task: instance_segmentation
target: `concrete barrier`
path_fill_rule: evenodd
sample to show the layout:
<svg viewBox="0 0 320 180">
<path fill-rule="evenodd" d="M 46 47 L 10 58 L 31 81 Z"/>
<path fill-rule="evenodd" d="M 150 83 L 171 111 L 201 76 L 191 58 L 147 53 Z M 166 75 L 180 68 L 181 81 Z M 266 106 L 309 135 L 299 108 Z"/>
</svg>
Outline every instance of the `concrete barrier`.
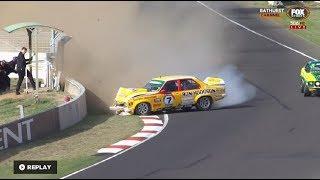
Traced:
<svg viewBox="0 0 320 180">
<path fill-rule="evenodd" d="M 75 124 L 80 121 L 86 116 L 87 112 L 86 100 L 85 93 L 85 89 L 81 84 L 76 81 L 71 79 L 67 79 L 66 82 L 65 87 L 65 91 L 74 96 L 76 97 L 70 101 L 72 102 L 69 102 L 58 107 L 59 114 L 60 130 L 63 130 Z"/>
<path fill-rule="evenodd" d="M 63 104 L 55 108 L 41 113 L 33 116 L 23 118 L 4 125 L 0 125 L 0 150 L 2 150 L 17 146 L 29 142 L 34 141 L 40 138 L 46 137 L 54 133 L 58 132 L 67 128 L 79 122 L 86 116 L 87 112 L 85 88 L 81 84 L 74 80 L 70 79 L 66 79 L 65 84 L 65 91 L 71 94 L 74 98 L 70 101 Z"/>
</svg>

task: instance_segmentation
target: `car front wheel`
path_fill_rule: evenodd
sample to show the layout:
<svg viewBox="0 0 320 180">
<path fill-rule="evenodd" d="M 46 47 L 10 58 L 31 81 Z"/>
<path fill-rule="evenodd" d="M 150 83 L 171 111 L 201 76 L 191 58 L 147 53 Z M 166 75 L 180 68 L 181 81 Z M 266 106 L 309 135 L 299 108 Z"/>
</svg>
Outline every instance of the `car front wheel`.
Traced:
<svg viewBox="0 0 320 180">
<path fill-rule="evenodd" d="M 204 97 L 199 98 L 196 104 L 196 108 L 201 111 L 203 111 L 210 110 L 212 106 L 213 102 L 212 98 L 208 96 L 204 96 Z"/>
<path fill-rule="evenodd" d="M 304 91 L 303 89 L 304 96 L 311 96 L 311 93 L 308 87 L 309 86 L 304 85 Z"/>
<path fill-rule="evenodd" d="M 138 115 L 146 115 L 150 114 L 151 110 L 151 108 L 149 104 L 147 103 L 140 103 L 136 106 L 135 110 L 135 114 Z"/>
</svg>

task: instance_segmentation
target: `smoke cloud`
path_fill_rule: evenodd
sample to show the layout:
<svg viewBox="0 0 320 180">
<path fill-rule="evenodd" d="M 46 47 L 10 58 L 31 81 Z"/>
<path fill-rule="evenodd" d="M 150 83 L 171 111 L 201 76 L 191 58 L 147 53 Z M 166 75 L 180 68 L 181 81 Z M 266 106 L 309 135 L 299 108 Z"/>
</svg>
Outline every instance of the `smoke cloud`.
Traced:
<svg viewBox="0 0 320 180">
<path fill-rule="evenodd" d="M 226 52 L 224 41 L 224 29 L 222 22 L 212 18 L 210 14 L 197 4 L 192 2 L 140 2 L 131 6 L 126 6 L 126 12 L 132 12 L 121 15 L 120 22 L 114 22 L 115 27 L 111 27 L 107 32 L 112 38 L 100 45 L 105 48 L 104 59 L 99 58 L 100 55 L 94 54 L 87 59 L 94 59 L 95 63 L 87 66 L 90 76 L 85 76 L 77 70 L 74 65 L 70 65 L 69 71 L 77 71 L 75 77 L 80 77 L 89 83 L 85 85 L 106 103 L 105 109 L 112 103 L 119 87 L 141 87 L 152 78 L 162 75 L 196 75 L 203 72 L 213 73 L 215 68 L 232 63 L 223 57 Z M 77 64 L 82 67 L 82 62 Z M 99 48 L 96 44 L 94 49 Z"/>
<path fill-rule="evenodd" d="M 245 81 L 244 76 L 234 65 L 226 65 L 217 75 L 217 76 L 223 78 L 226 84 L 226 92 L 227 96 L 223 99 L 220 101 L 216 103 L 216 107 L 226 107 L 240 104 L 248 101 L 254 98 L 256 94 L 256 88 L 252 85 Z"/>
<path fill-rule="evenodd" d="M 233 102 L 240 103 L 249 97 L 245 86 L 239 72 L 233 68 L 225 68 L 225 72 L 219 70 L 224 66 L 235 63 L 225 55 L 230 54 L 228 44 L 234 43 L 234 38 L 228 38 L 224 32 L 228 26 L 222 18 L 215 18 L 205 9 L 194 2 L 98 2 L 86 1 L 84 2 L 4 2 L 0 8 L 0 26 L 26 21 L 37 22 L 61 28 L 68 35 L 72 36 L 72 40 L 66 44 L 64 52 L 64 61 L 58 63 L 63 64 L 64 75 L 74 78 L 83 84 L 87 89 L 87 100 L 89 109 L 107 110 L 112 103 L 119 87 L 141 87 L 152 78 L 162 75 L 204 75 L 211 75 L 217 72 L 221 72 L 220 76 L 226 80 L 230 97 L 228 96 L 222 106 L 229 105 Z"/>
</svg>

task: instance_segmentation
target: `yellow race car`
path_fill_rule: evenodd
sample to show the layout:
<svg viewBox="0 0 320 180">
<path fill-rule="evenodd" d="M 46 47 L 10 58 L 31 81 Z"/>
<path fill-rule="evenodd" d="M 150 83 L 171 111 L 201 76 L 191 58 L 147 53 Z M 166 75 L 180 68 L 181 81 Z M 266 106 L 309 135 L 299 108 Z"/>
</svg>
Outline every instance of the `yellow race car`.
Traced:
<svg viewBox="0 0 320 180">
<path fill-rule="evenodd" d="M 128 115 L 132 114 L 141 115 L 146 115 L 156 111 L 177 109 L 190 110 L 194 105 L 199 110 L 210 110 L 214 102 L 224 98 L 226 96 L 225 89 L 225 83 L 222 78 L 208 77 L 203 81 L 202 81 L 195 77 L 191 76 L 161 76 L 153 79 L 142 88 L 126 88 L 120 87 L 116 96 L 114 105 L 110 107 L 110 110 L 116 111 L 117 114 Z"/>
</svg>

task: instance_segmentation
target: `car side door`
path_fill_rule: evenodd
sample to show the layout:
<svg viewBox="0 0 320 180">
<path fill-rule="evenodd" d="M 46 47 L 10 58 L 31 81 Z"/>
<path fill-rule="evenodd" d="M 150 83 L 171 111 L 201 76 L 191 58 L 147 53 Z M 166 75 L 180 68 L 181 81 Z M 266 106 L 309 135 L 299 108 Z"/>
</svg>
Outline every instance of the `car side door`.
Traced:
<svg viewBox="0 0 320 180">
<path fill-rule="evenodd" d="M 160 92 L 161 92 L 162 96 L 163 108 L 167 108 L 176 107 L 180 105 L 181 103 L 180 86 L 180 84 L 179 80 L 170 80 L 165 83 Z"/>
<path fill-rule="evenodd" d="M 200 86 L 195 80 L 191 79 L 182 79 L 180 80 L 181 84 L 181 105 L 187 107 L 189 107 L 195 104 L 196 103 L 195 100 L 196 92 L 199 91 L 200 87 Z"/>
</svg>

